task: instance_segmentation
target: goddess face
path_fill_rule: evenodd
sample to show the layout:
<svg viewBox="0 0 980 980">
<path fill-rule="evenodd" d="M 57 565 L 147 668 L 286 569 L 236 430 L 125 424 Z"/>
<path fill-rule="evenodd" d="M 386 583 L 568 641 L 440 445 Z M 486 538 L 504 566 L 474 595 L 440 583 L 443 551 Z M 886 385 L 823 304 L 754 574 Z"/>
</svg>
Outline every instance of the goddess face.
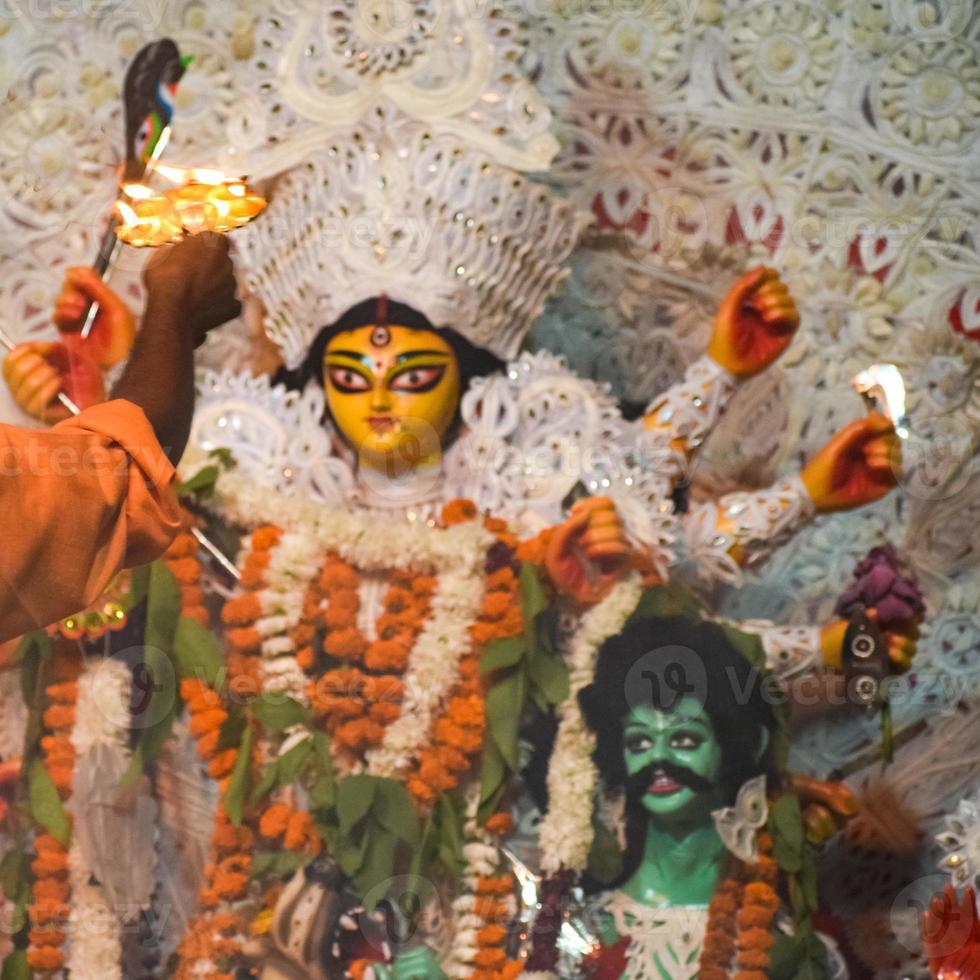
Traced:
<svg viewBox="0 0 980 980">
<path fill-rule="evenodd" d="M 721 781 L 722 752 L 709 716 L 695 698 L 685 697 L 674 704 L 669 711 L 646 705 L 634 707 L 625 718 L 623 734 L 624 760 L 630 783 L 636 786 L 636 796 L 650 815 L 665 822 L 679 822 L 702 818 L 712 810 L 724 805 Z"/>
<path fill-rule="evenodd" d="M 329 409 L 340 432 L 359 457 L 362 464 L 391 473 L 437 461 L 459 405 L 461 384 L 459 365 L 453 349 L 443 337 L 432 331 L 393 325 L 368 325 L 339 333 L 330 340 L 324 354 L 323 375 Z"/>
</svg>

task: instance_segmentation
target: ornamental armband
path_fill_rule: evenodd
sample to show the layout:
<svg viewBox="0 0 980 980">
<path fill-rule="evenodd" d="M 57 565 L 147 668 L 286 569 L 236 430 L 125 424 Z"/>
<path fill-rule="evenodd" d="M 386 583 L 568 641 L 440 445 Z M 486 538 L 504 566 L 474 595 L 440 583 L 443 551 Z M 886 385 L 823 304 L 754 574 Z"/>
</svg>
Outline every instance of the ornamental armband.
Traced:
<svg viewBox="0 0 980 980">
<path fill-rule="evenodd" d="M 682 381 L 672 386 L 651 404 L 646 413 L 650 429 L 668 432 L 671 442 L 682 444 L 676 448 L 685 453 L 691 452 L 700 446 L 723 413 L 729 399 L 739 385 L 739 381 L 711 358 L 706 355 L 691 363 Z"/>
<path fill-rule="evenodd" d="M 811 519 L 815 512 L 815 507 L 800 478 L 796 476 L 781 482 L 766 490 L 730 493 L 718 501 L 702 504 L 687 518 L 685 536 L 688 554 L 696 563 L 700 577 L 738 585 L 742 578 L 742 568 L 730 552 L 737 545 L 744 554 L 746 566 L 761 563 Z"/>
<path fill-rule="evenodd" d="M 800 676 L 821 670 L 823 662 L 820 627 L 814 626 L 781 626 L 766 620 L 727 621 L 730 625 L 742 631 L 759 637 L 766 655 L 766 666 L 782 684 Z"/>
</svg>

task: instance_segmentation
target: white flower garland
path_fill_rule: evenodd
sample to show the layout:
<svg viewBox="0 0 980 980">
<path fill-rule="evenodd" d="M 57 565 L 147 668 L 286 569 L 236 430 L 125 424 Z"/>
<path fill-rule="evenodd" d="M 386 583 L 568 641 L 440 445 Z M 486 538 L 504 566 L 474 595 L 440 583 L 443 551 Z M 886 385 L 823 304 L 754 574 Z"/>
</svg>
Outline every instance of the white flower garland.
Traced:
<svg viewBox="0 0 980 980">
<path fill-rule="evenodd" d="M 0 670 L 0 702 L 3 706 L 3 710 L 0 714 L 0 760 L 9 760 L 19 757 L 23 751 L 28 712 L 21 691 L 21 672 L 16 669 Z"/>
<path fill-rule="evenodd" d="M 637 605 L 643 590 L 641 577 L 635 572 L 615 585 L 607 596 L 583 615 L 571 638 L 567 658 L 569 669 L 569 696 L 558 709 L 559 726 L 547 777 L 549 808 L 539 827 L 542 867 L 546 873 L 553 874 L 562 869 L 580 871 L 586 867 L 593 836 L 592 817 L 598 774 L 592 757 L 596 739 L 586 726 L 579 707 L 578 693 L 593 680 L 599 647 L 610 637 L 620 632 Z"/>
<path fill-rule="evenodd" d="M 451 904 L 454 928 L 452 948 L 447 961 L 441 964 L 449 980 L 467 980 L 476 969 L 475 958 L 479 948 L 478 933 L 487 923 L 476 913 L 478 880 L 482 877 L 491 877 L 497 873 L 501 860 L 501 855 L 492 835 L 479 825 L 476 818 L 479 800 L 479 787 L 475 786 L 468 789 L 463 852 L 465 864 L 460 893 Z M 514 902 L 512 897 L 503 900 Z"/>
<path fill-rule="evenodd" d="M 70 937 L 66 966 L 71 977 L 122 980 L 121 964 L 122 950 L 120 922 L 101 885 L 92 882 L 92 870 L 88 868 L 76 835 L 69 848 L 69 872 L 72 900 L 69 918 Z M 127 665 L 114 659 L 88 660 L 79 681 L 75 723 L 70 739 L 79 759 L 92 749 L 101 745 L 114 746 L 126 760 L 130 756 L 128 727 L 131 674 Z"/>
<path fill-rule="evenodd" d="M 346 560 L 366 570 L 388 570 L 394 555 L 400 567 L 410 567 L 426 573 L 451 570 L 479 544 L 489 548 L 495 538 L 478 524 L 461 524 L 445 529 L 431 528 L 424 523 L 394 520 L 381 521 L 376 513 L 357 512 L 295 497 L 290 497 L 231 471 L 222 475 L 217 481 L 213 498 L 214 507 L 231 523 L 250 528 L 270 523 L 309 539 L 316 539 L 322 552 L 336 551 Z"/>
<path fill-rule="evenodd" d="M 303 704 L 307 703 L 306 691 L 308 679 L 296 661 L 296 648 L 288 633 L 301 620 L 304 594 L 308 584 L 318 575 L 324 560 L 324 553 L 316 538 L 294 531 L 284 533 L 279 543 L 272 551 L 265 574 L 266 588 L 256 593 L 264 614 L 255 624 L 262 639 L 263 690 L 271 692 L 280 692 Z"/>
<path fill-rule="evenodd" d="M 430 607 L 430 614 L 415 643 L 403 681 L 404 691 L 401 713 L 386 729 L 381 745 L 367 754 L 367 770 L 372 775 L 394 778 L 404 775 L 430 737 L 436 716 L 459 680 L 459 661 L 468 653 L 471 642 L 469 628 L 479 615 L 485 590 L 483 569 L 488 542 L 480 537 L 469 543 L 469 549 L 458 553 L 456 567 L 440 571 Z"/>
<path fill-rule="evenodd" d="M 295 662 L 295 650 L 287 633 L 300 617 L 304 588 L 319 572 L 326 553 L 335 552 L 358 569 L 368 572 L 389 570 L 395 558 L 399 566 L 436 575 L 438 584 L 432 597 L 429 616 L 414 645 L 406 674 L 401 714 L 387 727 L 381 744 L 367 755 L 367 771 L 373 775 L 394 778 L 405 775 L 430 737 L 434 719 L 459 679 L 458 661 L 469 651 L 469 628 L 479 615 L 485 589 L 484 559 L 495 538 L 477 522 L 457 525 L 442 530 L 423 523 L 379 522 L 376 515 L 353 512 L 311 501 L 285 497 L 233 472 L 220 477 L 214 497 L 228 519 L 248 527 L 272 522 L 284 530 L 266 573 L 267 588 L 257 593 L 265 615 L 255 624 L 263 638 L 263 668 L 268 689 L 285 691 L 305 704 L 306 677 Z"/>
</svg>

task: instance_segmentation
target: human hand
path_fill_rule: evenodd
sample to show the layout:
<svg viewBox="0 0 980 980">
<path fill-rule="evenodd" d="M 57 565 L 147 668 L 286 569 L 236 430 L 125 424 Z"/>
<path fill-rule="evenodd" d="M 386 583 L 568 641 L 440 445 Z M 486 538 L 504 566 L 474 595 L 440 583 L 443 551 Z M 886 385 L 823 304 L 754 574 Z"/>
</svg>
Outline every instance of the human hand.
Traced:
<svg viewBox="0 0 980 980">
<path fill-rule="evenodd" d="M 772 364 L 787 348 L 799 324 L 799 315 L 792 297 L 774 269 L 760 267 L 747 272 L 732 286 L 722 303 L 716 316 L 713 334 L 707 350 L 708 355 L 731 374 L 741 379 L 753 376 Z"/>
<path fill-rule="evenodd" d="M 800 477 L 818 512 L 825 513 L 850 509 L 878 500 L 896 485 L 900 460 L 900 443 L 891 421 L 874 412 L 849 424 L 829 441 L 807 465 Z"/>
<path fill-rule="evenodd" d="M 627 566 L 631 550 L 622 522 L 611 499 L 607 497 L 590 497 L 575 502 L 566 521 L 557 528 L 549 541 L 545 557 L 545 566 L 551 580 L 561 592 L 584 604 L 594 603 L 603 597 L 620 577 Z"/>
<path fill-rule="evenodd" d="M 63 391 L 82 409 L 101 402 L 105 397 L 103 378 L 95 362 L 65 343 L 49 342 L 28 342 L 19 345 L 7 355 L 3 363 L 2 373 L 16 404 L 29 416 L 49 424 L 64 420 L 72 414 L 57 400 L 58 393 Z"/>
<path fill-rule="evenodd" d="M 972 980 L 980 976 L 980 921 L 977 914 L 976 895 L 972 887 L 965 887 L 961 898 L 950 885 L 946 885 L 943 894 L 935 896 L 923 916 L 922 929 L 923 950 L 936 980 Z"/>
<path fill-rule="evenodd" d="M 235 298 L 236 282 L 226 236 L 205 232 L 187 237 L 177 244 L 164 246 L 156 250 L 143 271 L 143 280 L 147 290 L 147 314 L 144 318 L 144 325 L 151 322 L 153 315 L 163 310 L 177 314 L 180 323 L 188 330 L 195 345 L 201 343 L 208 331 L 238 316 L 241 311 L 241 303 Z"/>
<path fill-rule="evenodd" d="M 76 337 L 72 338 L 101 369 L 108 369 L 126 357 L 132 346 L 136 330 L 135 316 L 127 305 L 99 276 L 91 267 L 72 267 L 67 270 L 55 306 L 52 319 L 60 331 L 67 335 L 75 335 L 82 329 L 90 304 L 97 302 L 99 307 L 90 332 L 86 338 Z"/>
</svg>

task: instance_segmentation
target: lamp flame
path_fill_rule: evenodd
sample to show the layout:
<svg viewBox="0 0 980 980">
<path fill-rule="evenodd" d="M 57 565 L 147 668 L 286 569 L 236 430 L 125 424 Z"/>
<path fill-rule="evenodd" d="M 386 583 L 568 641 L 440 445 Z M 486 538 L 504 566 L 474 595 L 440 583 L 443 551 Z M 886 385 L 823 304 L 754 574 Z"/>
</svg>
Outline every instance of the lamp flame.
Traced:
<svg viewBox="0 0 980 980">
<path fill-rule="evenodd" d="M 154 171 L 175 184 L 185 184 L 190 182 L 215 186 L 227 183 L 232 179 L 227 177 L 222 171 L 211 168 L 182 168 L 164 164 L 156 164 Z"/>
<path fill-rule="evenodd" d="M 134 200 L 146 200 L 155 196 L 155 192 L 144 184 L 136 183 L 128 183 L 123 186 L 122 190 L 128 197 Z"/>
<path fill-rule="evenodd" d="M 185 235 L 206 231 L 225 233 L 247 224 L 266 207 L 265 199 L 251 192 L 242 179 L 227 177 L 218 170 L 202 168 L 182 168 L 158 164 L 154 171 L 176 185 L 160 194 L 144 184 L 136 183 L 123 185 L 123 193 L 132 203 L 120 199 L 116 205 L 123 222 L 115 230 L 121 241 L 137 247 L 155 246 L 178 240 Z"/>
<path fill-rule="evenodd" d="M 116 201 L 116 207 L 123 220 L 124 225 L 135 225 L 139 223 L 139 217 L 134 209 L 121 199 Z"/>
</svg>

